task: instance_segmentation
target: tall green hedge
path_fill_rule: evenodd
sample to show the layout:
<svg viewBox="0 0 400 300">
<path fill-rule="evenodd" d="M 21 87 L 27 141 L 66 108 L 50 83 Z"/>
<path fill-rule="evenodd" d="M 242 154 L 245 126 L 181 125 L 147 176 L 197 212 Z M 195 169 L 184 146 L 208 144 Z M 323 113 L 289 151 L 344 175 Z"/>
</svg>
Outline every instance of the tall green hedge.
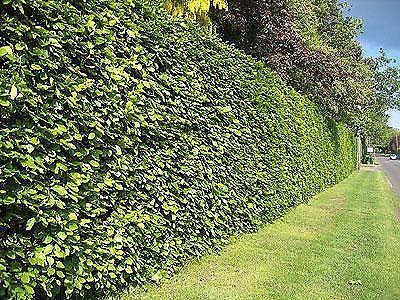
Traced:
<svg viewBox="0 0 400 300">
<path fill-rule="evenodd" d="M 120 286 L 158 280 L 171 273 L 186 259 L 219 247 L 232 234 L 252 231 L 259 225 L 277 218 L 288 209 L 347 176 L 355 167 L 354 136 L 347 128 L 323 117 L 314 104 L 291 89 L 261 64 L 195 26 L 169 17 L 154 1 L 138 0 L 2 0 L 0 11 L 0 298 L 16 299 L 62 295 L 88 297 L 115 290 Z"/>
</svg>

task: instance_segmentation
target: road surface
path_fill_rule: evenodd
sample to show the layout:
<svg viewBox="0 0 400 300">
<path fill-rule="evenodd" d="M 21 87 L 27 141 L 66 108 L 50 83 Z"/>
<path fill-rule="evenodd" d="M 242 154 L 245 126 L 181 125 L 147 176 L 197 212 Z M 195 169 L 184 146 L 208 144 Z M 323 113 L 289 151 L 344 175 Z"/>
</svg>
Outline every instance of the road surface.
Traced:
<svg viewBox="0 0 400 300">
<path fill-rule="evenodd" d="M 379 156 L 381 157 L 377 157 L 380 163 L 380 168 L 387 176 L 395 192 L 399 195 L 400 195 L 400 160 L 391 160 L 387 157 Z"/>
</svg>

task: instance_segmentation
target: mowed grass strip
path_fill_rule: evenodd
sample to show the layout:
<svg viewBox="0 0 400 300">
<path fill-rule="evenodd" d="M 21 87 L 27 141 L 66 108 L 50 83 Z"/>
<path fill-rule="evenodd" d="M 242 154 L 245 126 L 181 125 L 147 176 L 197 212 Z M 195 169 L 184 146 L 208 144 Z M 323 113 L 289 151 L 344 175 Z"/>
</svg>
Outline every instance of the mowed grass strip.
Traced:
<svg viewBox="0 0 400 300">
<path fill-rule="evenodd" d="M 179 274 L 157 286 L 147 286 L 141 290 L 133 289 L 119 297 L 125 300 L 138 299 L 332 299 L 400 299 L 400 223 L 395 214 L 399 208 L 400 200 L 392 191 L 385 177 L 381 172 L 363 171 L 352 176 L 338 185 L 316 196 L 307 204 L 301 205 L 281 219 L 272 224 L 267 225 L 256 233 L 240 236 L 233 239 L 231 244 L 218 254 L 207 255 L 195 261 L 190 262 Z"/>
</svg>

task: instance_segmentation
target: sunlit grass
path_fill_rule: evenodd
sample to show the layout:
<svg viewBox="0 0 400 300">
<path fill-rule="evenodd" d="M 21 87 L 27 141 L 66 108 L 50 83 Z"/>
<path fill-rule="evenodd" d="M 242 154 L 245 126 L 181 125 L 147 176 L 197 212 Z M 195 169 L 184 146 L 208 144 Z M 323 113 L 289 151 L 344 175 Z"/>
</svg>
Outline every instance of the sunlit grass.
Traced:
<svg viewBox="0 0 400 300">
<path fill-rule="evenodd" d="M 272 224 L 267 225 L 256 233 L 237 237 L 219 254 L 208 255 L 190 263 L 174 277 L 158 286 L 150 285 L 141 290 L 133 289 L 117 298 L 128 299 L 292 299 L 400 299 L 400 226 L 394 213 L 400 202 L 392 192 L 383 173 L 364 171 L 351 177 L 340 184 L 318 195 L 307 204 L 298 207 L 283 218 Z"/>
</svg>

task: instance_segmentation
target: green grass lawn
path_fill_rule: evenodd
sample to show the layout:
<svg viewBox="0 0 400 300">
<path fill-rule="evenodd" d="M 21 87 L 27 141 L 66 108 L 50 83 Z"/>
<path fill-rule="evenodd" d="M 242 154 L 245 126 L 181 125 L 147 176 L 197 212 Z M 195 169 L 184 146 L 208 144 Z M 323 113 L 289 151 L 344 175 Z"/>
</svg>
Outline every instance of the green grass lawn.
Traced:
<svg viewBox="0 0 400 300">
<path fill-rule="evenodd" d="M 400 199 L 393 194 L 383 174 L 379 172 L 364 171 L 353 175 L 345 181 L 313 198 L 309 204 L 301 205 L 274 224 L 267 225 L 256 233 L 236 237 L 221 253 L 205 256 L 198 260 L 190 262 L 179 274 L 157 286 L 146 286 L 144 290 L 132 290 L 122 295 L 121 299 L 359 299 L 400 299 L 400 224 L 394 213 L 400 205 Z"/>
</svg>

